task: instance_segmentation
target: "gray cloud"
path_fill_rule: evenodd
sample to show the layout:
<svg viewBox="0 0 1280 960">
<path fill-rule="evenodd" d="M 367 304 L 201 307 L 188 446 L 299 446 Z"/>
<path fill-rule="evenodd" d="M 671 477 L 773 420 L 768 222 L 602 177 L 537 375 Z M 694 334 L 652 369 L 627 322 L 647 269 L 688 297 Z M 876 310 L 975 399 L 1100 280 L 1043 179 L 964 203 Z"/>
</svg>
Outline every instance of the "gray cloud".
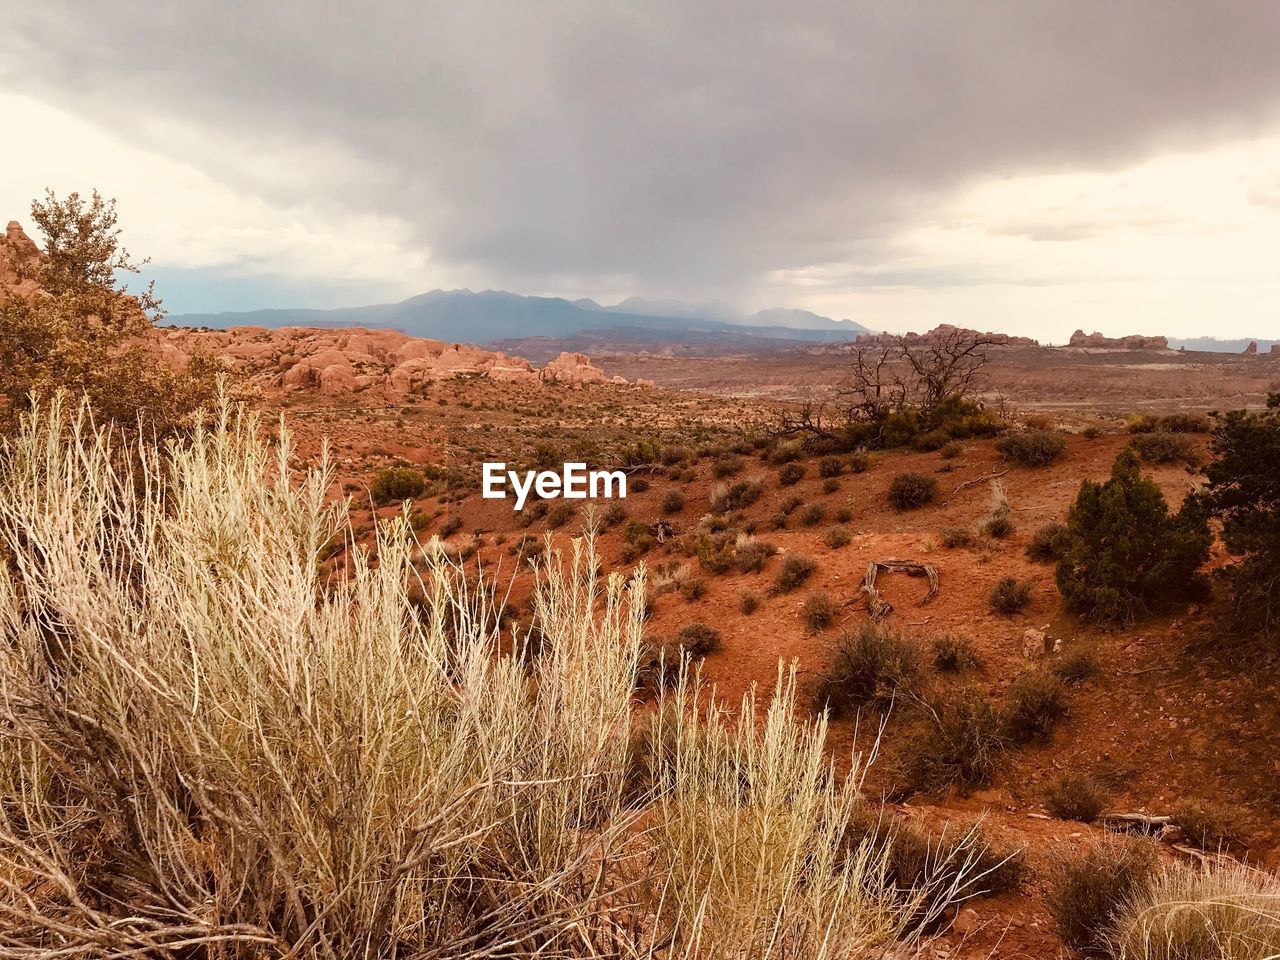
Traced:
<svg viewBox="0 0 1280 960">
<path fill-rule="evenodd" d="M 899 224 L 928 210 L 943 192 L 975 177 L 1128 163 L 1158 150 L 1253 134 L 1275 120 L 1280 92 L 1280 6 L 1247 0 L 1192 5 L 1161 0 L 985 3 L 855 2 L 768 4 L 710 0 L 416 3 L 121 3 L 101 5 L 49 1 L 13 5 L 0 49 L 3 82 L 127 130 L 152 149 L 172 154 L 247 192 L 284 205 L 323 195 L 336 212 L 373 210 L 406 217 L 439 262 L 460 264 L 514 290 L 612 282 L 654 294 L 731 295 L 771 271 L 870 257 Z M 316 166 L 270 170 L 252 159 L 278 145 L 315 150 Z M 179 121 L 217 136 L 153 141 L 156 117 Z M 335 173 L 319 160 L 337 151 L 357 161 L 358 176 Z"/>
</svg>

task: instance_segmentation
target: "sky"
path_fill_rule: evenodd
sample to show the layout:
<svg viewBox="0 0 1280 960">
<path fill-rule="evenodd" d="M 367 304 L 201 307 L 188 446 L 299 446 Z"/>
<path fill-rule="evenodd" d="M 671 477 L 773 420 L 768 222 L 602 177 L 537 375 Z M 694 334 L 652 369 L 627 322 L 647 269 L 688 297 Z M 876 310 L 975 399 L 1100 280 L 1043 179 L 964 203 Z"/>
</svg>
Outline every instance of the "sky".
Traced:
<svg viewBox="0 0 1280 960">
<path fill-rule="evenodd" d="M 926 3 L 910 0 L 762 3 L 739 0 L 578 0 L 339 3 L 80 2 L 0 0 L 6 29 L 0 33 L 0 219 L 25 221 L 34 196 L 96 189 L 116 199 L 129 251 L 152 259 L 148 269 L 172 312 L 384 303 L 436 288 L 496 289 L 613 302 L 631 296 L 725 301 L 741 308 L 797 307 L 887 330 L 920 330 L 945 322 L 1063 342 L 1076 327 L 1110 334 L 1280 338 L 1280 5 L 1249 0 Z"/>
</svg>

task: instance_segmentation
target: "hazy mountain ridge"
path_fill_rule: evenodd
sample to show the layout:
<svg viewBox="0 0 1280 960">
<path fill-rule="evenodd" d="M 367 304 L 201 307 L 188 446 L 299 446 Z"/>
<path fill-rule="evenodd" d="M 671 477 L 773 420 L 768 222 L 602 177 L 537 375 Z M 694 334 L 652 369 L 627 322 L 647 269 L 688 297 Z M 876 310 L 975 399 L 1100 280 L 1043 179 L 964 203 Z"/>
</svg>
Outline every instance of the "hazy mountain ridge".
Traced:
<svg viewBox="0 0 1280 960">
<path fill-rule="evenodd" d="M 647 301 L 635 297 L 614 306 L 601 306 L 594 301 L 525 296 L 504 291 L 436 290 L 395 303 L 328 309 L 273 309 L 237 312 L 180 314 L 168 318 L 169 325 L 199 327 L 263 326 L 362 327 L 399 329 L 411 335 L 455 342 L 480 343 L 529 337 L 571 337 L 588 332 L 643 331 L 655 340 L 677 340 L 685 334 L 718 335 L 810 342 L 826 342 L 848 339 L 868 329 L 852 321 L 837 321 L 799 310 L 768 310 L 749 315 L 738 314 L 725 304 L 683 304 L 676 301 Z"/>
</svg>

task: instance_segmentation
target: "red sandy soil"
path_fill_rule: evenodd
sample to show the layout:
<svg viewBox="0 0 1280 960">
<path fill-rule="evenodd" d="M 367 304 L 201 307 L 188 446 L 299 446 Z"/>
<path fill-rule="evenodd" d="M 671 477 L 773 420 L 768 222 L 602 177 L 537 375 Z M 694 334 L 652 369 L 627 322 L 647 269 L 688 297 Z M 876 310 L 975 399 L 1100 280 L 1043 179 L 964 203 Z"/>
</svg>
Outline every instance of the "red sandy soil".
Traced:
<svg viewBox="0 0 1280 960">
<path fill-rule="evenodd" d="M 1212 604 L 1116 631 L 1085 626 L 1062 613 L 1050 565 L 1029 561 L 1024 550 L 1038 526 L 1064 517 L 1082 478 L 1104 479 L 1126 438 L 1113 419 L 1099 438 L 1070 434 L 1065 458 L 1047 469 L 1013 468 L 1002 478 L 1017 531 L 1003 542 L 979 535 L 972 547 L 945 549 L 937 536 L 943 527 L 974 526 L 990 508 L 986 482 L 955 492 L 963 482 L 1008 469 L 989 440 L 965 442 L 958 458 L 899 450 L 877 454 L 865 474 L 842 474 L 838 491 L 824 495 L 815 460 L 796 486 L 779 487 L 777 469 L 750 455 L 740 476 L 763 478 L 766 493 L 744 513 L 781 552 L 806 552 L 820 565 L 812 580 L 793 593 L 769 596 L 780 556 L 758 573 L 699 574 L 697 561 L 656 546 L 644 559 L 652 569 L 665 562 L 687 563 L 709 586 L 705 598 L 689 603 L 676 591 L 659 596 L 648 630 L 654 638 L 667 637 L 689 622 L 705 622 L 722 631 L 725 645 L 705 661 L 704 674 L 726 701 L 735 702 L 753 686 L 768 694 L 781 662 L 797 661 L 802 683 L 823 669 L 838 631 L 866 619 L 861 605 L 844 606 L 837 625 L 816 634 L 806 629 L 799 607 L 811 592 L 822 590 L 841 602 L 854 598 L 869 560 L 899 558 L 933 562 L 940 572 L 941 589 L 933 603 L 919 608 L 922 580 L 884 573 L 878 584 L 896 609 L 889 622 L 925 640 L 946 633 L 970 638 L 984 665 L 963 680 L 934 673 L 928 681 L 936 691 L 970 681 L 997 696 L 1029 664 L 1023 654 L 1023 632 L 1046 626 L 1067 652 L 1088 646 L 1102 665 L 1094 678 L 1070 688 L 1070 712 L 1049 743 L 1009 751 L 991 788 L 971 794 L 917 795 L 901 806 L 936 822 L 979 814 L 1027 847 L 1034 878 L 1023 893 L 975 899 L 976 931 L 946 933 L 932 948 L 942 957 L 1044 958 L 1068 953 L 1056 936 L 1034 871 L 1056 843 L 1078 843 L 1096 828 L 1046 818 L 1039 796 L 1044 784 L 1062 771 L 1090 772 L 1113 786 L 1111 809 L 1164 814 L 1184 800 L 1224 805 L 1234 812 L 1250 861 L 1275 867 L 1280 861 L 1280 758 L 1274 746 L 1280 726 L 1275 663 L 1262 653 L 1219 641 Z M 650 434 L 694 447 L 698 437 L 726 442 L 738 427 L 768 417 L 768 403 L 717 398 L 698 393 L 602 386 L 581 389 L 458 381 L 433 385 L 428 395 L 411 406 L 300 394 L 262 398 L 268 410 L 283 409 L 304 457 L 313 456 L 322 435 L 330 436 L 341 481 L 358 504 L 376 468 L 394 463 L 450 465 L 473 489 L 459 504 L 426 497 L 416 509 L 463 518 L 451 544 L 477 540 L 483 562 L 512 572 L 511 545 L 525 534 L 540 542 L 545 520 L 520 529 L 510 501 L 482 501 L 477 491 L 480 459 L 518 460 L 533 442 L 604 444 Z M 692 483 L 654 475 L 649 490 L 624 501 L 630 516 L 647 524 L 659 518 L 663 495 L 676 486 L 685 494 L 685 508 L 669 518 L 678 531 L 697 525 L 715 485 L 710 458 L 693 461 Z M 934 475 L 940 483 L 937 504 L 901 514 L 888 505 L 885 493 L 892 476 L 907 469 Z M 1011 618 L 991 612 L 986 595 L 1005 574 L 1034 584 L 1030 608 Z M 890 716 L 869 790 L 891 787 L 893 759 L 902 732 L 920 721 L 905 710 Z M 827 519 L 814 527 L 801 526 L 797 510 L 785 530 L 771 531 L 765 521 L 791 495 L 827 505 Z M 1199 478 L 1183 465 L 1148 468 L 1175 505 L 1195 486 Z M 850 545 L 830 550 L 821 539 L 842 504 L 852 510 Z M 620 527 L 599 536 L 606 568 L 622 570 Z M 855 745 L 852 721 L 832 724 L 833 755 L 847 757 Z M 751 617 L 739 613 L 739 595 L 747 587 L 763 600 Z M 357 526 L 367 537 L 373 518 L 398 511 L 356 509 Z M 618 370 L 603 362 L 606 372 L 664 379 L 656 367 Z M 554 531 L 561 543 L 576 533 L 581 517 Z M 864 718 L 860 749 L 867 749 L 875 718 Z M 520 573 L 513 597 L 527 590 L 528 573 Z M 1070 420 L 1078 426 L 1081 412 L 1071 404 Z M 1214 564 L 1228 562 L 1216 547 Z"/>
</svg>

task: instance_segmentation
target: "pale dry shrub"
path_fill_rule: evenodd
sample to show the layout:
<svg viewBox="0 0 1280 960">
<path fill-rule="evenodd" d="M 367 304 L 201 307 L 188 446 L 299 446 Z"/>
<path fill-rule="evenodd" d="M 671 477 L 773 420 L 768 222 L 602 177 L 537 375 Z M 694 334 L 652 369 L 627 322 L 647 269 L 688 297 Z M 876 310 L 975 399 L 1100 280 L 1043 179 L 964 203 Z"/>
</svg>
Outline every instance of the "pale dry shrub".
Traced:
<svg viewBox="0 0 1280 960">
<path fill-rule="evenodd" d="M 419 545 L 406 519 L 379 525 L 373 552 L 349 545 L 344 577 L 330 580 L 316 560 L 333 540 L 352 540 L 345 504 L 328 501 L 331 471 L 295 467 L 287 433 L 270 449 L 250 419 L 231 411 L 169 449 L 118 445 L 83 412 L 68 416 L 56 405 L 31 415 L 0 466 L 0 958 L 184 956 L 201 960 L 247 956 L 359 960 L 544 956 L 821 958 L 863 954 L 896 937 L 912 937 L 917 901 L 884 891 L 884 855 L 870 848 L 841 859 L 834 850 L 857 792 L 856 776 L 837 783 L 824 752 L 825 723 L 794 720 L 794 683 L 788 676 L 758 725 L 753 701 L 733 729 L 717 713 L 692 714 L 685 679 L 673 701 L 679 721 L 668 789 L 638 810 L 627 779 L 633 761 L 632 708 L 642 644 L 645 576 L 600 578 L 590 530 L 565 557 L 548 549 L 533 573 L 537 657 L 501 653 L 499 593 L 449 563 L 435 540 Z"/>
<path fill-rule="evenodd" d="M 1123 905 L 1116 918 L 1111 951 L 1118 960 L 1180 960 L 1204 957 L 1225 960 L 1268 960 L 1280 955 L 1280 880 L 1275 876 L 1229 860 L 1215 865 L 1173 864 L 1158 873 Z"/>
</svg>

